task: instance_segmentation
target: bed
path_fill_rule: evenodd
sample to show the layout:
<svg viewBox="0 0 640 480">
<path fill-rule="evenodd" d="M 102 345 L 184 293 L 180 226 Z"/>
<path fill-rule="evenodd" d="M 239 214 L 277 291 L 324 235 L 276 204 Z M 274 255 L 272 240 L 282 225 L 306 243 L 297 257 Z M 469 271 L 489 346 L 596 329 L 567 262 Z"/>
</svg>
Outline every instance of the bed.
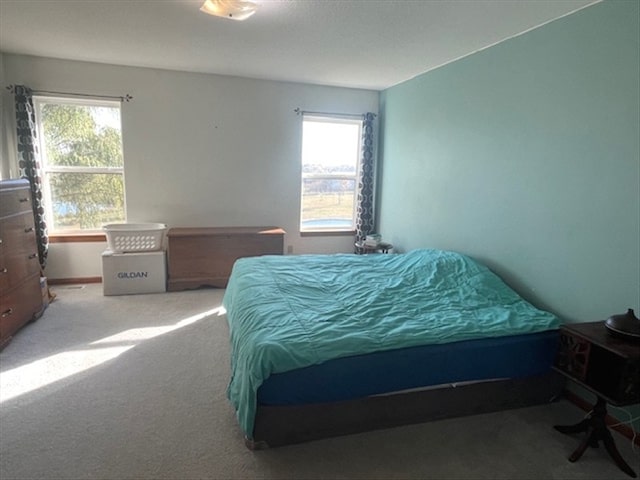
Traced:
<svg viewBox="0 0 640 480">
<path fill-rule="evenodd" d="M 249 449 L 270 447 L 435 419 L 545 403 L 561 392 L 563 381 L 551 368 L 557 348 L 559 318 L 528 303 L 485 266 L 467 256 L 451 251 L 423 249 L 401 254 L 356 255 L 350 254 L 245 257 L 235 262 L 223 300 L 229 326 L 231 349 L 231 376 L 227 392 Z"/>
</svg>

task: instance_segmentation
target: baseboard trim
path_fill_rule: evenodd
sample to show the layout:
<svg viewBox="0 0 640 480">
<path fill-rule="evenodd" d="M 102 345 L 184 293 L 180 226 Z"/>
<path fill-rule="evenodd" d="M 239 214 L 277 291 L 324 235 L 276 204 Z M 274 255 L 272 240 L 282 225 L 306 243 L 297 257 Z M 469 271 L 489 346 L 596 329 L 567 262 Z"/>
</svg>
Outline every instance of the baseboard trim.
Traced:
<svg viewBox="0 0 640 480">
<path fill-rule="evenodd" d="M 61 278 L 57 279 L 53 278 L 47 278 L 48 285 L 60 285 L 81 284 L 98 283 L 102 283 L 102 277 L 100 276 L 98 277 L 88 277 L 66 278 Z"/>
<path fill-rule="evenodd" d="M 626 424 L 620 424 L 621 420 L 614 417 L 607 413 L 605 420 L 608 426 L 633 442 L 640 447 L 640 433 L 634 431 L 630 425 Z M 588 413 L 594 406 L 589 402 L 575 393 L 565 389 L 563 392 L 564 397 L 569 401 Z"/>
</svg>

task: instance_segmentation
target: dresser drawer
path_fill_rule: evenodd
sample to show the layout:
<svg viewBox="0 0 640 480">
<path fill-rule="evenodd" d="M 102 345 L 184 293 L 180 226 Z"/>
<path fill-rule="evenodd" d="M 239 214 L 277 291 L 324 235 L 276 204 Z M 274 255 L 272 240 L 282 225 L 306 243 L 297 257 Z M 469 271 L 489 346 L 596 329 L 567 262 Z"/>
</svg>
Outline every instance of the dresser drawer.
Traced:
<svg viewBox="0 0 640 480">
<path fill-rule="evenodd" d="M 27 322 L 37 317 L 42 309 L 42 296 L 40 286 L 40 278 L 39 273 L 24 280 L 22 284 L 11 290 L 7 291 L 3 289 L 3 293 L 0 297 L 0 343 L 6 343 L 11 336 Z"/>
<path fill-rule="evenodd" d="M 4 290 L 15 286 L 28 276 L 39 272 L 40 268 L 32 213 L 28 213 L 7 217 L 0 222 L 0 287 Z"/>
<path fill-rule="evenodd" d="M 19 212 L 33 212 L 32 208 L 31 193 L 29 187 L 29 183 L 26 181 L 15 181 L 16 187 L 0 191 L 0 217 L 2 217 Z"/>
<path fill-rule="evenodd" d="M 4 259 L 0 264 L 0 290 L 4 291 L 15 287 L 29 275 L 38 274 L 39 276 L 40 268 L 39 261 L 37 253 L 33 252 L 26 256 L 16 257 L 15 255 L 11 255 Z"/>
<path fill-rule="evenodd" d="M 29 212 L 8 216 L 0 221 L 0 256 L 4 253 L 18 249 L 26 251 L 34 248 L 36 244 L 36 234 L 34 225 L 33 214 Z"/>
</svg>

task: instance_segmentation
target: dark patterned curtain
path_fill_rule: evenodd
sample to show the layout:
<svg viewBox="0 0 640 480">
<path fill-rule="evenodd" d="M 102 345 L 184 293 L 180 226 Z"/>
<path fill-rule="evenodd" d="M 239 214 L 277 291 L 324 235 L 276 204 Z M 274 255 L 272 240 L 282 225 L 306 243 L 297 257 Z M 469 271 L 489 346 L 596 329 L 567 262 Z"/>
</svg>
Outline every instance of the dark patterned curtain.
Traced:
<svg viewBox="0 0 640 480">
<path fill-rule="evenodd" d="M 356 227 L 356 241 L 364 241 L 367 235 L 373 233 L 375 224 L 374 211 L 374 190 L 375 170 L 373 150 L 374 150 L 374 135 L 373 122 L 375 118 L 375 114 L 369 112 L 364 115 L 363 126 L 361 169 L 358 185 Z"/>
<path fill-rule="evenodd" d="M 20 177 L 30 181 L 39 257 L 41 268 L 45 269 L 48 251 L 48 237 L 45 219 L 42 189 L 41 169 L 34 108 L 31 89 L 20 85 L 12 87 L 15 98 L 16 113 L 18 165 Z"/>
</svg>

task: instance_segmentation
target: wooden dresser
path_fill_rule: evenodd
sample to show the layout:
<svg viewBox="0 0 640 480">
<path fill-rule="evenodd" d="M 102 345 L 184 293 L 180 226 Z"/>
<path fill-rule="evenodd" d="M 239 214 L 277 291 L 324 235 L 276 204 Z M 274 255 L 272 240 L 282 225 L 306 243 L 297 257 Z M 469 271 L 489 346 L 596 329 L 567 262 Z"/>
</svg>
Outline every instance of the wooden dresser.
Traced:
<svg viewBox="0 0 640 480">
<path fill-rule="evenodd" d="M 168 232 L 168 291 L 173 291 L 196 288 L 201 286 L 226 287 L 234 263 L 238 258 L 273 254 L 282 255 L 284 246 L 284 230 L 277 227 L 210 227 L 208 228 L 171 228 Z"/>
<path fill-rule="evenodd" d="M 40 283 L 40 270 L 29 181 L 25 180 L 0 180 L 0 349 L 4 347 L 22 326 L 40 316 L 43 310 L 43 304 Z"/>
</svg>

